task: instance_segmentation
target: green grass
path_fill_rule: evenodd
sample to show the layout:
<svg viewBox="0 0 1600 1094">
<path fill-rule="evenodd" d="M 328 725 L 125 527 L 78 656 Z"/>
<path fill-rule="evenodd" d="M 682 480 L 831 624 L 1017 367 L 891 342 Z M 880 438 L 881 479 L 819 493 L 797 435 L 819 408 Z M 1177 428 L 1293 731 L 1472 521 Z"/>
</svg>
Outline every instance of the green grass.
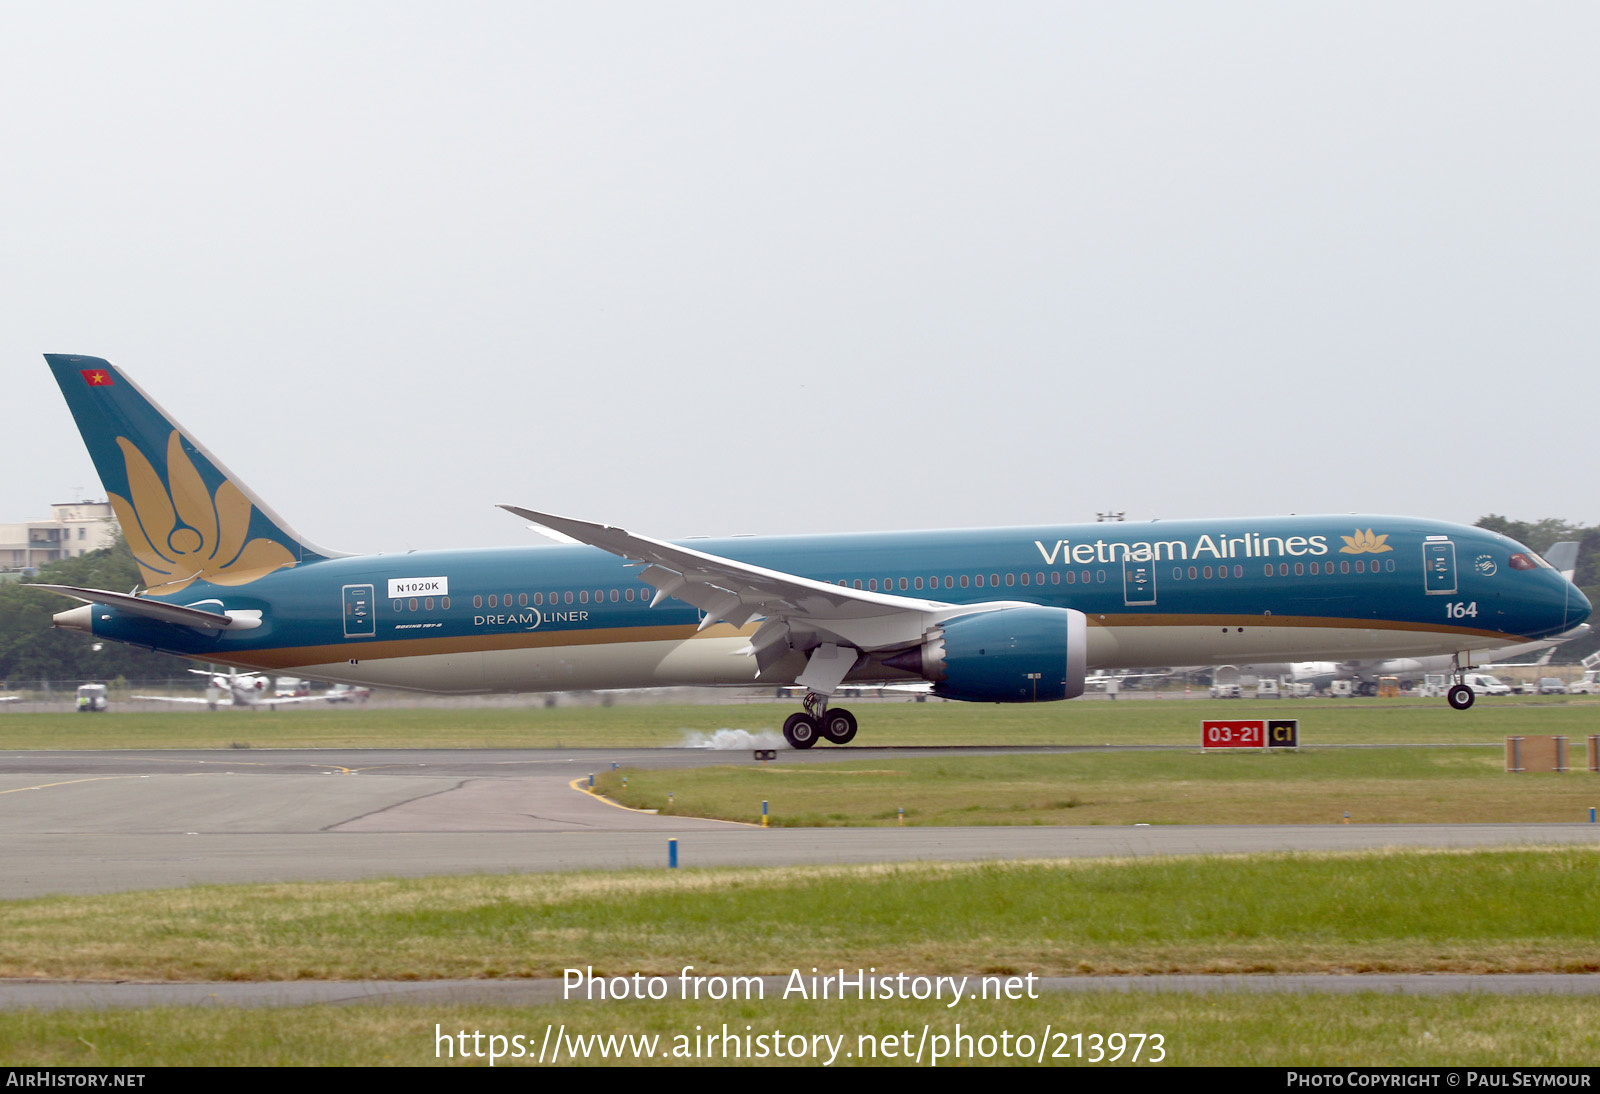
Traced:
<svg viewBox="0 0 1600 1094">
<path fill-rule="evenodd" d="M 0 1014 L 0 1065 L 67 1066 L 485 1066 L 491 1046 L 506 1054 L 499 1067 L 533 1065 L 546 1034 L 656 1036 L 654 1064 L 727 1065 L 723 1051 L 696 1060 L 697 1034 L 722 1033 L 724 1023 L 734 1035 L 803 1037 L 827 1054 L 821 1036 L 839 1048 L 833 1067 L 871 1064 L 866 1038 L 879 1045 L 878 1064 L 905 1066 L 907 1060 L 881 1056 L 884 1044 L 903 1045 L 908 1030 L 913 1057 L 928 1025 L 927 1053 L 956 1045 L 957 1022 L 973 1052 L 1027 1036 L 1034 1051 L 1045 1041 L 1047 1064 L 1066 1066 L 1147 1066 L 1159 1034 L 1164 1066 L 1592 1066 L 1600 1054 L 1600 1013 L 1590 998 L 1279 994 L 1214 995 L 1121 993 L 1045 994 L 1037 1001 L 964 1003 L 956 1012 L 925 1003 L 763 1001 L 743 1003 L 571 1003 L 518 1008 L 450 1005 L 321 1007 L 246 1011 L 210 1007 Z M 1127 1046 L 1118 1064 L 1052 1057 L 1055 1051 L 1092 1050 L 1094 1035 L 1145 1033 L 1138 1065 Z M 805 1060 L 757 1058 L 754 1064 L 821 1064 L 809 1055 Z M 458 1053 L 462 1031 L 477 1055 L 463 1060 Z M 994 1056 L 977 1062 L 991 1065 L 1036 1063 Z M 643 1063 L 629 1053 L 600 1063 Z M 940 1066 L 973 1063 L 944 1058 Z"/>
<path fill-rule="evenodd" d="M 778 731 L 797 703 L 757 702 L 744 704 L 481 708 L 336 708 L 314 703 L 277 710 L 113 710 L 101 714 L 0 712 L 0 749 L 225 748 L 237 743 L 259 747 L 640 747 L 680 745 L 689 735 L 725 728 Z M 1577 740 L 1596 731 L 1600 699 L 1483 699 L 1469 712 L 1452 711 L 1440 700 L 1333 700 L 1269 701 L 1094 700 L 1036 705 L 996 705 L 949 703 L 862 703 L 854 707 L 862 722 L 860 745 L 1111 744 L 1196 744 L 1202 718 L 1288 717 L 1301 719 L 1303 741 L 1310 744 L 1368 742 L 1485 743 L 1516 733 L 1566 734 Z"/>
<path fill-rule="evenodd" d="M 1582 822 L 1600 799 L 1600 785 L 1587 773 L 1505 774 L 1503 748 L 1466 746 L 1199 754 L 1198 750 L 955 757 L 898 756 L 836 764 L 744 763 L 702 768 L 628 769 L 597 774 L 597 790 L 631 807 L 757 823 L 765 800 L 773 826 L 871 826 L 904 824 L 942 826 L 1004 824 L 1324 824 L 1341 822 L 1347 812 L 1354 823 L 1487 823 Z M 1573 762 L 1582 766 L 1582 744 L 1573 749 Z"/>
<path fill-rule="evenodd" d="M 1593 849 L 1154 858 L 1131 860 L 657 871 L 234 886 L 5 902 L 0 977 L 185 980 L 393 979 L 542 977 L 592 965 L 597 974 L 676 973 L 687 964 L 704 973 L 786 973 L 795 968 L 863 967 L 944 973 L 1367 972 L 1600 971 L 1592 910 L 1600 900 L 1600 853 Z"/>
</svg>

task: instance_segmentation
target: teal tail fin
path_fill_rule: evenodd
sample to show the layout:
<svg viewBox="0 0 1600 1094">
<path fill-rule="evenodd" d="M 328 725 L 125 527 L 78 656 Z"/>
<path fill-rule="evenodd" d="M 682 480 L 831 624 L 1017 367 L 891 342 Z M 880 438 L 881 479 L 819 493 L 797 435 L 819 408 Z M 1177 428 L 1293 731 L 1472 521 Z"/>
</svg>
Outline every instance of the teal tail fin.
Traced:
<svg viewBox="0 0 1600 1094">
<path fill-rule="evenodd" d="M 140 568 L 149 593 L 160 596 L 179 592 L 197 581 L 229 586 L 245 585 L 275 570 L 337 556 L 303 539 L 114 365 L 98 357 L 46 354 L 46 358 L 72 412 L 120 524 Z"/>
</svg>

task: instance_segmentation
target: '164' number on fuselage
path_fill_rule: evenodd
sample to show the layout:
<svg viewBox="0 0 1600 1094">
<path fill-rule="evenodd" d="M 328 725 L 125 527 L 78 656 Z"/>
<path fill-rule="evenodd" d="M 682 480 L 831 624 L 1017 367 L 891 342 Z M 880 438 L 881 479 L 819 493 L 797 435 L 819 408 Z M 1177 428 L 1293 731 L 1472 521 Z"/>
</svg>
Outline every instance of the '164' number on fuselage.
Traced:
<svg viewBox="0 0 1600 1094">
<path fill-rule="evenodd" d="M 1476 602 L 1448 602 L 1446 606 L 1447 618 L 1456 619 L 1471 617 L 1475 618 L 1478 613 Z"/>
</svg>

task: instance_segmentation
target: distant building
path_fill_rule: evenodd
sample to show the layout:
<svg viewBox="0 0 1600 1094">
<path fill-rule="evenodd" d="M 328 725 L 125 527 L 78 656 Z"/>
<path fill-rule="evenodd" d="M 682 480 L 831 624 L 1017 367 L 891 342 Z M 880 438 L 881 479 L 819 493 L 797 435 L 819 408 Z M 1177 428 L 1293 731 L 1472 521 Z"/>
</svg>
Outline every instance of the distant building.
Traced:
<svg viewBox="0 0 1600 1094">
<path fill-rule="evenodd" d="M 109 502 L 87 501 L 53 504 L 51 519 L 0 525 L 0 569 L 31 570 L 45 563 L 78 556 L 111 545 L 120 530 Z"/>
</svg>

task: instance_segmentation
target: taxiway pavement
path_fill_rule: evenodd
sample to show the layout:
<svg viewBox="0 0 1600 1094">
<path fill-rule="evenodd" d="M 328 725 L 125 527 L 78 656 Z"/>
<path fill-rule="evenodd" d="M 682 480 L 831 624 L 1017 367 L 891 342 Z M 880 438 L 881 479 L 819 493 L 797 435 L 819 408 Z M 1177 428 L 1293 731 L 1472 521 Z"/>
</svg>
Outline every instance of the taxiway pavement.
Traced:
<svg viewBox="0 0 1600 1094">
<path fill-rule="evenodd" d="M 1053 858 L 1382 848 L 1575 844 L 1600 846 L 1600 827 L 1582 824 L 1474 825 L 1146 826 L 785 829 L 629 811 L 572 789 L 570 783 L 612 764 L 658 766 L 751 762 L 749 753 L 685 749 L 60 751 L 0 753 L 0 899 L 228 883 L 666 866 L 668 839 L 678 840 L 680 866 L 775 865 L 900 861 Z M 780 753 L 780 763 L 815 763 L 903 755 L 903 750 L 863 748 Z M 1006 749 L 918 750 L 917 754 L 999 752 Z"/>
</svg>

